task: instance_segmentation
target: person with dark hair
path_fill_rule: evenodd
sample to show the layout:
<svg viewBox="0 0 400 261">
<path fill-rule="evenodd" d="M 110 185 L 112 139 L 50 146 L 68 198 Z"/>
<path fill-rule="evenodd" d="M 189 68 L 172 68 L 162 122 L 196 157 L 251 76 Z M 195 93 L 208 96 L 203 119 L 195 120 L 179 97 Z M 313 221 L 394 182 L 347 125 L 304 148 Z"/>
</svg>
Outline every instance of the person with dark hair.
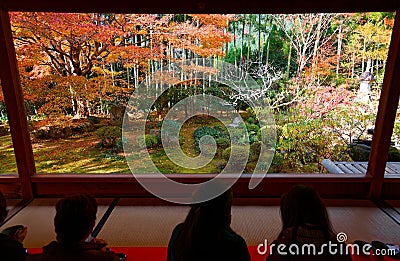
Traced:
<svg viewBox="0 0 400 261">
<path fill-rule="evenodd" d="M 26 250 L 23 246 L 23 240 L 25 239 L 27 232 L 27 228 L 21 225 L 9 227 L 3 230 L 0 234 L 0 260 L 9 261 L 19 261 L 24 259 L 26 255 Z M 4 196 L 0 190 L 0 225 L 6 219 L 7 215 L 7 207 L 6 200 Z"/>
<path fill-rule="evenodd" d="M 92 196 L 81 194 L 77 194 L 59 200 L 56 205 L 56 214 L 54 219 L 54 223 L 57 241 L 54 241 L 43 247 L 43 253 L 38 255 L 30 255 L 27 260 L 42 261 L 110 261 L 119 260 L 117 254 L 111 251 L 107 251 L 103 248 L 107 245 L 103 240 L 88 239 L 94 227 L 96 218 L 97 208 L 97 202 Z"/>
<path fill-rule="evenodd" d="M 250 256 L 248 250 L 245 240 L 230 228 L 231 218 L 232 192 L 230 189 L 217 197 L 205 202 L 193 204 L 184 222 L 177 225 L 173 231 L 168 247 L 167 261 L 195 261 L 199 260 L 216 261 L 224 260 L 235 261 L 246 261 L 250 260 Z"/>
<path fill-rule="evenodd" d="M 282 229 L 277 239 L 271 245 L 270 254 L 267 258 L 266 261 L 285 260 L 351 260 L 351 256 L 346 253 L 346 246 L 343 242 L 338 242 L 336 235 L 333 230 L 325 205 L 317 192 L 312 187 L 304 185 L 296 185 L 287 193 L 282 196 L 280 204 L 280 208 L 282 224 Z M 330 253 L 329 246 L 329 242 L 336 245 Z M 311 245 L 315 246 L 315 251 L 308 247 Z M 280 244 L 286 247 L 278 250 Z"/>
</svg>

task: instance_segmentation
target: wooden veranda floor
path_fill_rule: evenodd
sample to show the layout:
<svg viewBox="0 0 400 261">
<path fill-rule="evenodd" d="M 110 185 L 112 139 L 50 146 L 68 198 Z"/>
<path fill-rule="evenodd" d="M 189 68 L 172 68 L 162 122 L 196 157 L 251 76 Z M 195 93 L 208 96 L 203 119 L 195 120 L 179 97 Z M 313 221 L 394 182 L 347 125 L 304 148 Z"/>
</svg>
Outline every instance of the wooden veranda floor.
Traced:
<svg viewBox="0 0 400 261">
<path fill-rule="evenodd" d="M 368 165 L 368 162 L 334 162 L 328 159 L 323 159 L 322 164 L 326 169 L 329 173 L 338 174 L 366 174 Z M 400 162 L 387 162 L 385 171 L 385 175 L 389 174 L 394 175 L 392 174 L 396 175 L 400 174 Z"/>
</svg>

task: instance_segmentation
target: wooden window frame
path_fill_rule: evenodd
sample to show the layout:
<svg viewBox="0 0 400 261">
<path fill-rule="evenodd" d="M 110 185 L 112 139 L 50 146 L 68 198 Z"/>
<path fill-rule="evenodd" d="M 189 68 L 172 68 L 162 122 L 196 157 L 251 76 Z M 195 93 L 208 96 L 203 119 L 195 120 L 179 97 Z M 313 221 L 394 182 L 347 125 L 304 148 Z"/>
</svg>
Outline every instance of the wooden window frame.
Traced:
<svg viewBox="0 0 400 261">
<path fill-rule="evenodd" d="M 232 1 L 228 5 L 223 2 L 211 0 L 188 1 L 176 0 L 155 1 L 97 0 L 76 0 L 64 1 L 42 0 L 1 0 L 0 5 L 0 73 L 19 176 L 7 176 L 0 178 L 0 189 L 9 194 L 22 196 L 25 201 L 37 197 L 55 197 L 77 192 L 85 192 L 100 196 L 122 196 L 142 198 L 155 198 L 141 186 L 132 175 L 121 174 L 105 175 L 81 174 L 77 175 L 67 174 L 36 174 L 31 142 L 29 137 L 22 90 L 19 77 L 8 12 L 14 11 L 73 12 L 157 13 L 315 13 L 319 12 L 334 13 L 387 11 L 394 12 L 400 10 L 400 1 L 396 0 L 319 0 L 284 0 L 276 1 L 266 0 Z M 398 176 L 383 177 L 400 94 L 400 74 L 395 72 L 400 72 L 400 15 L 396 15 L 378 110 L 367 175 L 327 174 L 269 174 L 255 190 L 248 190 L 250 175 L 244 175 L 233 187 L 236 196 L 245 200 L 261 198 L 278 198 L 295 183 L 310 183 L 319 190 L 323 197 L 337 199 L 400 199 L 400 180 Z M 201 182 L 213 177 L 213 175 L 167 175 L 172 179 L 183 182 Z M 156 178 L 149 175 L 149 179 L 158 182 Z"/>
</svg>

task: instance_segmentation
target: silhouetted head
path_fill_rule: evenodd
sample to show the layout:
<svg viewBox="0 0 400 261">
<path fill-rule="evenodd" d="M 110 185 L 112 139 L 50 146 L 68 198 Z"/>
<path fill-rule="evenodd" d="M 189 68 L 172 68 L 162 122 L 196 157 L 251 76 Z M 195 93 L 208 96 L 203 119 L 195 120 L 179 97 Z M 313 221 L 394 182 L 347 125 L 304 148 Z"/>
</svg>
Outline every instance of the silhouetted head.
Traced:
<svg viewBox="0 0 400 261">
<path fill-rule="evenodd" d="M 5 219 L 7 216 L 7 207 L 6 200 L 4 196 L 0 190 L 0 223 L 2 223 Z"/>
<path fill-rule="evenodd" d="M 199 249 L 206 251 L 203 247 L 212 245 L 214 246 L 218 245 L 219 240 L 222 240 L 225 231 L 230 230 L 232 198 L 233 198 L 232 190 L 229 189 L 215 198 L 204 202 L 193 204 L 172 246 L 174 255 L 174 260 L 178 261 L 189 260 L 198 260 L 196 259 Z M 199 189 L 194 196 L 194 198 L 198 197 L 200 193 L 209 193 L 208 189 L 218 189 L 218 184 L 214 187 L 203 186 Z"/>
<path fill-rule="evenodd" d="M 282 222 L 283 223 L 282 230 L 289 228 L 296 228 L 300 226 L 307 226 L 311 225 L 317 229 L 322 230 L 327 237 L 332 231 L 332 227 L 327 212 L 326 208 L 319 195 L 312 187 L 303 185 L 296 185 L 287 193 L 282 196 L 281 201 L 281 206 L 280 206 Z"/>
<path fill-rule="evenodd" d="M 55 231 L 57 235 L 57 239 L 60 243 L 67 244 L 72 244 L 80 242 L 86 239 L 91 232 L 95 224 L 97 209 L 97 202 L 92 196 L 80 194 L 69 196 L 58 201 L 56 205 L 56 215 L 54 219 Z"/>
<path fill-rule="evenodd" d="M 233 194 L 230 188 L 220 195 L 210 200 L 192 205 L 191 210 L 188 215 L 188 219 L 190 215 L 195 215 L 196 219 L 195 222 L 202 227 L 203 230 L 216 229 L 221 229 L 228 228 L 230 225 L 231 210 Z M 209 186 L 203 186 L 195 193 L 194 198 L 203 198 L 203 195 L 208 195 L 212 189 L 216 191 L 221 190 L 222 185 L 216 183 Z"/>
</svg>

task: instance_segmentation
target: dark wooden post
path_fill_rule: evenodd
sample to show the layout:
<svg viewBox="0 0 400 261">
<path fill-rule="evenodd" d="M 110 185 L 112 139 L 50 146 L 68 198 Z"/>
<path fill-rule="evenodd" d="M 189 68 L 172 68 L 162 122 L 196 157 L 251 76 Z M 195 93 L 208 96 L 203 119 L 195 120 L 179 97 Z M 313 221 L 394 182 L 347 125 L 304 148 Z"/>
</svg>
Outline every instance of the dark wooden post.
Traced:
<svg viewBox="0 0 400 261">
<path fill-rule="evenodd" d="M 370 197 L 373 199 L 379 199 L 381 196 L 384 179 L 384 175 L 392 133 L 398 105 L 400 92 L 400 52 L 399 48 L 400 40 L 400 15 L 396 13 L 396 15 L 388 56 L 384 80 L 381 93 L 374 133 L 368 167 L 367 174 L 373 175 L 370 188 Z"/>
<path fill-rule="evenodd" d="M 18 71 L 15 51 L 13 41 L 10 22 L 8 12 L 4 10 L 0 10 L 0 77 L 4 96 L 14 149 L 19 176 L 21 184 L 21 190 L 23 199 L 30 199 L 33 197 L 33 193 L 31 181 L 31 177 L 35 172 L 35 166 L 30 138 L 27 126 L 27 120 L 25 111 L 23 95 Z"/>
</svg>

